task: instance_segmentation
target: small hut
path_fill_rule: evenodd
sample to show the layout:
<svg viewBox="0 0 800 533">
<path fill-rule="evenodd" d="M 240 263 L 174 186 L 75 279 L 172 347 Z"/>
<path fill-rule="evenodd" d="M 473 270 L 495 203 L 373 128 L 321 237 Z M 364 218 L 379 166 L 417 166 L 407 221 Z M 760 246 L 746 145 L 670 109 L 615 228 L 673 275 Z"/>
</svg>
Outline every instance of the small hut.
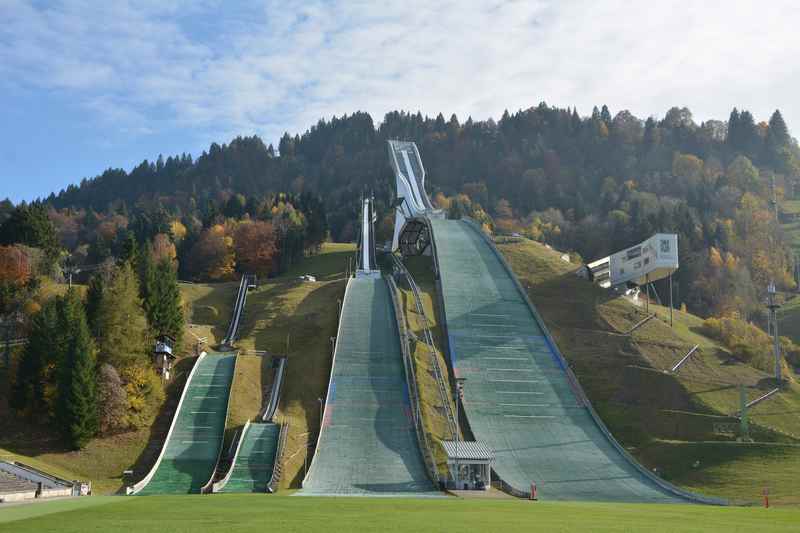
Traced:
<svg viewBox="0 0 800 533">
<path fill-rule="evenodd" d="M 157 373 L 162 376 L 162 381 L 169 381 L 174 361 L 176 357 L 173 353 L 175 343 L 175 339 L 168 335 L 159 335 L 156 340 L 154 351 L 154 363 Z"/>
<path fill-rule="evenodd" d="M 443 441 L 443 446 L 447 457 L 447 461 L 452 486 L 457 490 L 488 490 L 491 485 L 491 468 L 495 458 L 494 452 L 485 443 L 478 441 Z"/>
</svg>

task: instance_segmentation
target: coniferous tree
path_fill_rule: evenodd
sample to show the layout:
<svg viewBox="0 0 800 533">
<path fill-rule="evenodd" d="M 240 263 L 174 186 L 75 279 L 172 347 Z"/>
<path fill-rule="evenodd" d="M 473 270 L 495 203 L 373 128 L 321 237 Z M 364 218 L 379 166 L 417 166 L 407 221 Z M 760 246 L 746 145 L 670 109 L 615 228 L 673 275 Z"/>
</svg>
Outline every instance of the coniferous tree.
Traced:
<svg viewBox="0 0 800 533">
<path fill-rule="evenodd" d="M 741 140 L 740 115 L 738 109 L 734 107 L 729 117 L 726 140 L 726 144 L 733 150 L 739 150 L 741 146 Z"/>
<path fill-rule="evenodd" d="M 97 318 L 97 341 L 100 361 L 108 363 L 120 370 L 130 366 L 147 360 L 147 325 L 144 311 L 141 302 L 137 278 L 130 264 L 126 263 L 116 268 L 107 289 L 103 291 Z"/>
<path fill-rule="evenodd" d="M 601 109 L 600 116 L 601 120 L 602 120 L 608 125 L 610 125 L 612 120 L 611 114 L 607 105 L 603 105 Z"/>
<path fill-rule="evenodd" d="M 169 335 L 176 339 L 176 344 L 180 345 L 184 324 L 184 318 L 179 287 L 176 272 L 170 261 L 165 259 L 156 266 L 153 286 L 150 297 L 150 303 L 147 310 L 150 326 L 156 333 Z"/>
<path fill-rule="evenodd" d="M 783 171 L 785 167 L 785 160 L 787 153 L 785 149 L 790 142 L 790 138 L 786 124 L 779 110 L 776 110 L 770 118 L 765 143 L 765 160 L 777 169 Z"/>
<path fill-rule="evenodd" d="M 11 406 L 18 411 L 28 411 L 32 413 L 39 413 L 45 411 L 44 395 L 46 375 L 46 369 L 49 364 L 60 360 L 63 347 L 63 337 L 60 326 L 56 300 L 52 299 L 46 302 L 42 308 L 31 318 L 31 327 L 28 337 L 28 341 L 19 361 L 16 378 L 11 398 Z"/>
<path fill-rule="evenodd" d="M 139 256 L 138 266 L 140 295 L 142 302 L 142 306 L 149 317 L 152 308 L 155 304 L 153 294 L 155 289 L 156 279 L 156 267 L 154 261 L 152 250 L 148 242 L 143 248 L 142 252 Z"/>
<path fill-rule="evenodd" d="M 87 320 L 91 333 L 95 337 L 99 337 L 99 315 L 104 293 L 111 275 L 107 272 L 102 271 L 94 273 L 89 280 L 87 289 L 85 305 Z"/>
<path fill-rule="evenodd" d="M 39 203 L 35 203 L 28 205 L 23 204 L 17 207 L 5 221 L 0 226 L 0 245 L 6 245 L 19 243 L 34 247 L 41 248 L 45 253 L 47 261 L 45 268 L 49 269 L 55 264 L 59 253 L 59 246 L 55 229 L 48 216 L 46 205 Z"/>
<path fill-rule="evenodd" d="M 76 292 L 72 290 L 63 298 L 61 307 L 62 319 L 67 328 L 66 332 L 68 337 L 64 357 L 59 366 L 58 399 L 56 406 L 56 422 L 67 445 L 74 449 L 81 449 L 98 430 L 98 413 L 96 391 L 97 376 L 94 346 L 89 331 L 83 307 Z"/>
</svg>

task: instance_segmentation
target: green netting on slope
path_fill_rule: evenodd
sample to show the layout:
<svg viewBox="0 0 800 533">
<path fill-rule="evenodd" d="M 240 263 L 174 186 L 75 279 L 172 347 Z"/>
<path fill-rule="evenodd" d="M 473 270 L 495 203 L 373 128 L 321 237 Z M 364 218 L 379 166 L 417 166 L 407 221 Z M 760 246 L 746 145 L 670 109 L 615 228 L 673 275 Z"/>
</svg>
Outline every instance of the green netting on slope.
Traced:
<svg viewBox="0 0 800 533">
<path fill-rule="evenodd" d="M 167 443 L 163 457 L 153 478 L 138 494 L 197 493 L 210 479 L 217 463 L 224 432 L 227 410 L 227 403 L 233 375 L 236 355 L 231 353 L 209 353 L 197 363 L 197 367 L 189 383 L 172 433 Z"/>
<path fill-rule="evenodd" d="M 439 265 L 451 361 L 457 375 L 465 378 L 464 409 L 475 438 L 487 443 L 496 453 L 495 472 L 517 490 L 527 491 L 535 480 L 541 497 L 550 500 L 581 500 L 655 502 L 679 501 L 645 477 L 619 453 L 596 425 L 587 409 L 579 404 L 558 359 L 502 263 L 475 229 L 461 221 L 432 220 Z"/>
<path fill-rule="evenodd" d="M 343 305 L 339 335 L 319 446 L 301 493 L 307 495 L 384 495 L 399 494 L 432 495 L 437 494 L 427 475 L 418 445 L 411 415 L 396 322 L 387 284 L 382 278 L 356 278 L 350 280 Z"/>
<path fill-rule="evenodd" d="M 234 461 L 233 471 L 227 483 L 220 492 L 230 493 L 235 492 L 266 492 L 268 484 L 272 475 L 275 456 L 277 449 L 280 427 L 272 423 L 252 423 L 242 438 L 242 442 Z"/>
</svg>

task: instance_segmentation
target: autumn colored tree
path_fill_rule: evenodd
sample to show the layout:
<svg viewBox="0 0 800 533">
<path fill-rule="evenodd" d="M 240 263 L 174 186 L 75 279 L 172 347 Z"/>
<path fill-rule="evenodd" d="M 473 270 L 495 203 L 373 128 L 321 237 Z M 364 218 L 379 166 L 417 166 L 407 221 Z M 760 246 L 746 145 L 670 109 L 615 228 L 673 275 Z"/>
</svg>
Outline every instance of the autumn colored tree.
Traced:
<svg viewBox="0 0 800 533">
<path fill-rule="evenodd" d="M 174 244 L 168 235 L 161 233 L 163 234 L 157 234 L 153 239 L 151 246 L 151 250 L 153 257 L 154 263 L 160 263 L 165 260 L 171 262 L 175 261 L 177 257 L 176 248 Z"/>
<path fill-rule="evenodd" d="M 238 268 L 241 272 L 253 273 L 265 276 L 271 272 L 277 249 L 277 238 L 276 233 L 271 223 L 262 221 L 251 221 L 240 224 L 234 235 L 234 242 L 236 261 Z"/>
<path fill-rule="evenodd" d="M 18 286 L 25 284 L 29 279 L 31 275 L 31 267 L 29 258 L 25 251 L 19 246 L 11 245 L 13 246 L 0 246 L 0 283 L 6 283 Z"/>
<path fill-rule="evenodd" d="M 205 230 L 191 249 L 188 256 L 185 260 L 187 263 L 186 267 L 196 279 L 222 280 L 229 279 L 234 272 L 235 258 L 233 250 L 233 239 L 227 236 L 224 226 L 217 224 Z"/>
</svg>

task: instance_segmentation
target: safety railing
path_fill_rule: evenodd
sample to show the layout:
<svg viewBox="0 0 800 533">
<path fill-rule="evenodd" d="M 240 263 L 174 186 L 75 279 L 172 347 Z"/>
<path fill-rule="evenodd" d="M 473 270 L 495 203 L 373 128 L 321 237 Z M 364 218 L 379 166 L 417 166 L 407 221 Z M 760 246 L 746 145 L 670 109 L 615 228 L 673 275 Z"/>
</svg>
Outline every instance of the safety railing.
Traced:
<svg viewBox="0 0 800 533">
<path fill-rule="evenodd" d="M 285 422 L 281 426 L 281 427 L 278 439 L 278 443 L 275 454 L 273 466 L 273 471 L 269 482 L 267 486 L 267 492 L 272 493 L 277 491 L 282 476 L 283 468 L 283 455 L 286 445 L 289 429 L 289 424 Z"/>
<path fill-rule="evenodd" d="M 439 480 L 438 470 L 430 442 L 424 427 L 421 412 L 420 402 L 415 371 L 409 347 L 408 334 L 405 324 L 404 315 L 398 299 L 399 290 L 393 278 L 389 276 L 386 277 L 393 306 L 399 334 L 408 391 L 411 404 L 411 411 L 420 450 L 432 481 L 437 484 Z"/>
<path fill-rule="evenodd" d="M 277 368 L 270 393 L 269 402 L 261 419 L 264 422 L 272 421 L 280 400 L 280 394 L 284 377 L 285 368 L 287 361 L 287 357 L 280 357 L 278 360 L 278 370 Z"/>
<path fill-rule="evenodd" d="M 455 418 L 450 402 L 449 388 L 440 364 L 438 358 L 433 337 L 421 298 L 421 292 L 413 277 L 397 255 L 391 254 L 396 272 L 404 278 L 412 293 L 416 310 L 423 328 L 424 343 L 428 353 L 444 412 L 451 438 L 456 440 L 457 426 Z"/>
<path fill-rule="evenodd" d="M 234 306 L 232 317 L 225 337 L 221 344 L 230 346 L 235 340 L 238 334 L 242 314 L 245 306 L 250 275 L 244 274 L 246 275 L 242 275 Z"/>
</svg>

